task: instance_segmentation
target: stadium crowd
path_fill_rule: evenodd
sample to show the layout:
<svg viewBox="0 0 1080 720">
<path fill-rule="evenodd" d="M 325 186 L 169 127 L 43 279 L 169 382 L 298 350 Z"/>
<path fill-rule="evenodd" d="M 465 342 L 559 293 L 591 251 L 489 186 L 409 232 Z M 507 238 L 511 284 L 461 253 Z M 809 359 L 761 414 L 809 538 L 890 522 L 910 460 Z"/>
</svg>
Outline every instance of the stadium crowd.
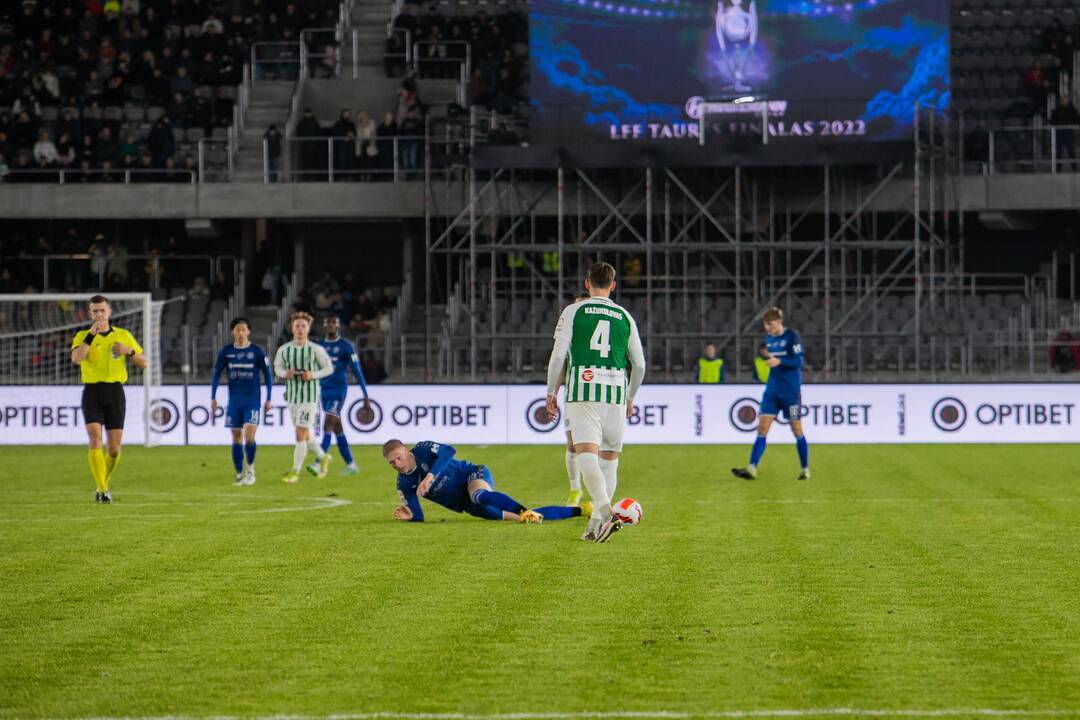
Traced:
<svg viewBox="0 0 1080 720">
<path fill-rule="evenodd" d="M 382 112 L 378 117 L 363 110 L 342 109 L 332 125 L 321 120 L 307 107 L 296 129 L 296 138 L 300 139 L 298 162 L 304 180 L 324 180 L 330 160 L 325 144 L 311 141 L 315 139 L 334 138 L 332 156 L 335 180 L 388 180 L 392 178 L 395 158 L 395 138 L 399 138 L 397 155 L 399 167 L 406 173 L 416 172 L 423 164 L 426 107 L 421 101 L 418 87 L 413 78 L 407 75 L 403 80 L 397 94 L 395 109 Z"/>
<path fill-rule="evenodd" d="M 226 274 L 212 270 L 207 259 L 208 254 L 221 254 L 222 247 L 187 237 L 181 227 L 163 235 L 134 230 L 106 229 L 99 224 L 88 223 L 70 226 L 56 233 L 36 233 L 29 229 L 0 233 L 0 293 L 28 292 L 147 291 L 168 287 L 184 287 L 192 297 L 204 295 L 213 300 L 224 300 L 232 293 L 232 281 Z M 46 283 L 45 257 L 49 257 L 48 287 Z M 231 272 L 231 265 L 227 262 L 224 269 Z"/>
<path fill-rule="evenodd" d="M 483 10 L 470 14 L 447 17 L 440 14 L 437 4 L 431 1 L 422 4 L 406 2 L 393 22 L 393 31 L 388 38 L 385 53 L 385 66 L 388 77 L 398 77 L 406 74 L 404 33 L 399 31 L 407 31 L 419 53 L 418 62 L 420 78 L 457 79 L 460 65 L 468 53 L 471 60 L 471 71 L 466 83 L 469 104 L 482 106 L 501 114 L 510 114 L 529 101 L 525 89 L 528 77 L 528 17 L 522 12 L 514 10 L 491 15 Z"/>
<path fill-rule="evenodd" d="M 73 170 L 72 181 L 119 181 L 125 176 L 117 170 L 134 170 L 131 181 L 190 181 L 195 170 L 196 143 L 205 136 L 226 137 L 244 64 L 253 42 L 296 38 L 302 28 L 335 23 L 338 4 L 332 0 L 306 0 L 302 3 L 272 0 L 25 0 L 7 3 L 0 10 L 0 174 L 9 179 L 55 181 L 55 170 Z"/>
</svg>

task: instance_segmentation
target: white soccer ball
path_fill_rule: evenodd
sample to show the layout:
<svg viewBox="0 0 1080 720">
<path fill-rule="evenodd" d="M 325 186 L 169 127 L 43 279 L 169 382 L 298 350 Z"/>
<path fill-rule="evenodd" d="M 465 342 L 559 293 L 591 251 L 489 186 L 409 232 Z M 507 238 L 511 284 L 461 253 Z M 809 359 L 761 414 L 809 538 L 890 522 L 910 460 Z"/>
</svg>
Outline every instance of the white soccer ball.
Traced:
<svg viewBox="0 0 1080 720">
<path fill-rule="evenodd" d="M 639 524 L 642 516 L 642 507 L 637 501 L 631 498 L 623 498 L 613 505 L 613 514 L 624 524 L 631 525 L 635 525 Z"/>
</svg>

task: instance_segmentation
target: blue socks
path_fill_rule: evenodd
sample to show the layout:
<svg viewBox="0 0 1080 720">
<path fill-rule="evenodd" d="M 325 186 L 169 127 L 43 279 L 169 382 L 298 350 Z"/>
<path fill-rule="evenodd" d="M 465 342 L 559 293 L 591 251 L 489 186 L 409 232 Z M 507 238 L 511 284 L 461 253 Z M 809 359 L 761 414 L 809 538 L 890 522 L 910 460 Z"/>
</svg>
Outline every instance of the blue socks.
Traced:
<svg viewBox="0 0 1080 720">
<path fill-rule="evenodd" d="M 239 443 L 232 443 L 232 459 L 236 473 L 238 474 L 243 471 L 244 455 L 243 445 Z"/>
<path fill-rule="evenodd" d="M 563 520 L 581 516 L 581 508 L 568 506 L 546 506 L 533 509 L 538 513 L 547 521 Z"/>
<path fill-rule="evenodd" d="M 253 465 L 255 460 L 257 445 L 255 441 L 253 441 L 244 445 L 247 463 L 249 467 Z"/>
<path fill-rule="evenodd" d="M 494 507 L 500 510 L 512 513 L 519 514 L 527 508 L 508 496 L 504 494 L 493 491 L 482 490 L 473 494 L 472 501 L 476 504 Z"/>
<path fill-rule="evenodd" d="M 756 467 L 764 453 L 766 448 L 766 437 L 759 435 L 755 440 L 751 454 L 749 464 Z"/>
<path fill-rule="evenodd" d="M 796 439 L 796 446 L 799 458 L 801 469 L 808 469 L 808 445 L 805 436 L 801 436 Z"/>
<path fill-rule="evenodd" d="M 348 442 L 344 434 L 336 434 L 337 447 L 338 447 L 340 456 L 347 465 L 351 465 L 353 463 L 353 459 Z M 324 441 L 324 445 L 328 445 L 325 439 Z"/>
<path fill-rule="evenodd" d="M 321 447 L 324 453 L 328 451 L 335 436 L 336 436 L 336 442 L 340 456 L 347 465 L 353 465 L 353 457 L 350 450 L 348 442 L 344 434 L 339 434 L 327 431 L 322 434 L 321 443 Z"/>
</svg>

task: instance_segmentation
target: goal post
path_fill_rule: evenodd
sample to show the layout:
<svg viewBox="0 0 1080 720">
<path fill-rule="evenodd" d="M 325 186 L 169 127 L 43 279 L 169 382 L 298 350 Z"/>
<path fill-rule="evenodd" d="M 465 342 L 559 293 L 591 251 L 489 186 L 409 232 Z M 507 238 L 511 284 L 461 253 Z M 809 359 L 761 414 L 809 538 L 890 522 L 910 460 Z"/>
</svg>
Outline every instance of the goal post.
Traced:
<svg viewBox="0 0 1080 720">
<path fill-rule="evenodd" d="M 80 293 L 48 293 L 0 294 L 0 385 L 32 386 L 53 385 L 78 385 L 81 381 L 80 368 L 70 362 L 70 343 L 75 333 L 90 326 L 88 302 L 96 291 Z M 119 293 L 105 293 L 112 309 L 111 323 L 127 330 L 139 340 L 149 363 L 145 371 L 129 365 L 129 386 L 140 387 L 143 442 L 148 447 L 159 444 L 160 436 L 154 429 L 151 414 L 162 385 L 161 324 L 164 301 L 154 300 L 151 293 Z"/>
</svg>

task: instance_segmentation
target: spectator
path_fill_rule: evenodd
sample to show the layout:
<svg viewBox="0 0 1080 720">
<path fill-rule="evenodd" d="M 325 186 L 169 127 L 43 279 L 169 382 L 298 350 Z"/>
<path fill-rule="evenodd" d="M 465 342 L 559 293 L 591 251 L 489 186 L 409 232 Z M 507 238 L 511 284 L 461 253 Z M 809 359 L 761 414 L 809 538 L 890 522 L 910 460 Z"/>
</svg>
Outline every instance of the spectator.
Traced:
<svg viewBox="0 0 1080 720">
<path fill-rule="evenodd" d="M 397 306 L 397 295 L 392 287 L 384 287 L 380 304 L 380 308 L 388 312 Z M 387 314 L 387 325 L 389 325 L 389 317 Z"/>
<path fill-rule="evenodd" d="M 268 177 L 270 182 L 277 182 L 281 155 L 283 138 L 281 132 L 277 129 L 276 124 L 271 124 L 268 128 L 264 135 L 266 161 L 268 165 L 267 169 Z"/>
<path fill-rule="evenodd" d="M 306 177 L 321 164 L 319 161 L 320 155 L 325 157 L 325 147 L 314 140 L 323 137 L 322 127 L 310 108 L 306 108 L 302 117 L 297 126 L 296 136 L 301 142 L 301 165 L 302 177 Z"/>
<path fill-rule="evenodd" d="M 376 136 L 376 123 L 363 111 L 358 111 L 356 118 L 356 161 L 355 166 L 362 171 L 369 171 L 376 168 L 378 164 L 378 147 L 375 140 Z M 360 177 L 364 180 L 370 179 L 370 175 L 365 172 Z"/>
<path fill-rule="evenodd" d="M 351 320 L 349 321 L 348 328 L 355 333 L 365 333 L 369 330 L 371 326 L 363 315 L 363 313 L 359 311 L 354 312 Z"/>
<path fill-rule="evenodd" d="M 383 122 L 376 129 L 377 159 L 379 169 L 386 171 L 393 170 L 395 161 L 394 140 L 398 134 L 398 127 L 391 112 L 384 113 Z"/>
<path fill-rule="evenodd" d="M 175 140 L 170 119 L 166 116 L 161 116 L 152 127 L 148 139 L 149 147 L 155 166 L 164 167 L 166 159 L 172 158 L 175 152 Z"/>
<path fill-rule="evenodd" d="M 188 298 L 191 300 L 208 299 L 210 294 L 210 289 L 207 285 L 206 278 L 199 276 L 195 278 L 193 285 L 188 292 Z"/>
<path fill-rule="evenodd" d="M 1051 126 L 1066 127 L 1070 129 L 1057 130 L 1057 155 L 1060 161 L 1067 157 L 1071 159 L 1070 165 L 1074 164 L 1077 157 L 1076 134 L 1075 126 L 1080 125 L 1080 115 L 1068 96 L 1062 96 L 1058 105 L 1051 114 L 1050 119 Z"/>
<path fill-rule="evenodd" d="M 370 384 L 378 384 L 384 382 L 388 377 L 386 370 L 376 353 L 369 351 L 363 353 L 362 366 L 362 370 L 367 383 Z"/>
<path fill-rule="evenodd" d="M 211 298 L 217 300 L 227 300 L 231 293 L 231 289 L 223 272 L 217 271 L 215 274 L 214 283 L 211 289 Z"/>
<path fill-rule="evenodd" d="M 33 148 L 33 156 L 39 164 L 43 163 L 47 166 L 54 165 L 59 161 L 57 149 L 51 139 L 48 131 L 42 130 L 39 134 L 38 139 Z"/>
<path fill-rule="evenodd" d="M 406 177 L 411 177 L 418 167 L 421 146 L 424 133 L 424 126 L 416 110 L 409 112 L 399 127 L 399 131 L 402 138 L 401 145 L 401 164 L 406 173 Z"/>
<path fill-rule="evenodd" d="M 95 148 L 95 155 L 98 161 L 102 164 L 104 170 L 106 162 L 111 167 L 118 157 L 118 147 L 116 143 L 113 139 L 111 130 L 107 127 L 103 127 L 98 134 L 98 139 Z"/>
<path fill-rule="evenodd" d="M 106 274 L 111 288 L 118 289 L 126 289 L 128 285 L 128 251 L 117 237 L 109 245 L 106 260 Z"/>
<path fill-rule="evenodd" d="M 717 357 L 717 350 L 714 344 L 707 344 L 703 350 L 703 355 L 698 359 L 697 366 L 697 383 L 702 384 L 717 384 L 725 382 L 725 371 L 724 362 L 722 358 Z"/>
<path fill-rule="evenodd" d="M 349 110 L 342 110 L 332 129 L 331 133 L 334 138 L 333 159 L 333 174 L 335 178 L 343 177 L 347 178 L 351 175 L 354 155 L 353 150 L 356 134 L 356 126 L 351 120 Z"/>
<path fill-rule="evenodd" d="M 127 162 L 129 157 L 133 161 L 139 157 L 140 153 L 139 145 L 134 134 L 129 132 L 124 142 L 120 147 L 120 157 L 122 162 Z"/>
<path fill-rule="evenodd" d="M 71 169 L 75 164 L 76 156 L 71 137 L 65 133 L 60 136 L 57 142 L 57 151 L 58 161 L 62 169 Z"/>
</svg>

